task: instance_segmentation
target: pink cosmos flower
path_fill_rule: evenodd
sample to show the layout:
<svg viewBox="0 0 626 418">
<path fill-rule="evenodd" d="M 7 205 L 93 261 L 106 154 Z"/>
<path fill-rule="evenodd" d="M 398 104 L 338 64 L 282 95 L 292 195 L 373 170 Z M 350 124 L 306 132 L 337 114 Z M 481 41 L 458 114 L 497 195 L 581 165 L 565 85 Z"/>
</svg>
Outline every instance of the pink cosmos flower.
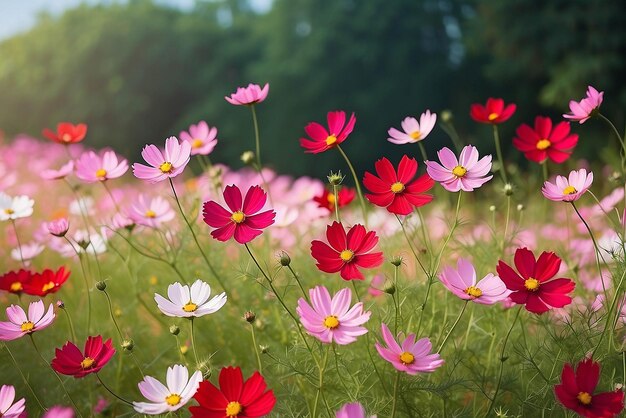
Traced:
<svg viewBox="0 0 626 418">
<path fill-rule="evenodd" d="M 72 159 L 70 161 L 63 165 L 60 169 L 56 170 L 52 169 L 47 169 L 40 172 L 40 177 L 46 180 L 53 180 L 62 179 L 66 177 L 73 172 L 74 168 L 74 163 Z"/>
<path fill-rule="evenodd" d="M 76 176 L 83 181 L 90 183 L 121 177 L 128 169 L 128 163 L 126 159 L 118 158 L 114 151 L 105 151 L 99 155 L 92 151 L 87 151 L 82 154 L 76 162 Z"/>
<path fill-rule="evenodd" d="M 369 331 L 362 325 L 370 319 L 371 311 L 363 312 L 363 303 L 359 302 L 350 308 L 352 294 L 350 288 L 345 288 L 336 293 L 331 299 L 329 292 L 324 286 L 317 286 L 309 291 L 312 306 L 303 298 L 298 299 L 298 306 L 296 310 L 307 333 L 324 343 L 330 343 L 334 342 L 340 345 L 346 345 L 356 341 L 356 337 L 363 335 Z"/>
<path fill-rule="evenodd" d="M 397 370 L 405 372 L 411 375 L 415 375 L 418 373 L 429 373 L 433 372 L 439 367 L 445 363 L 438 353 L 430 354 L 432 348 L 432 344 L 428 338 L 423 338 L 415 342 L 416 334 L 409 334 L 400 345 L 393 336 L 386 324 L 381 323 L 382 335 L 387 347 L 376 342 L 376 348 L 381 357 L 392 364 Z"/>
<path fill-rule="evenodd" d="M 460 258 L 457 263 L 457 270 L 449 266 L 444 267 L 442 274 L 439 277 L 445 287 L 458 297 L 464 300 L 469 300 L 478 303 L 488 305 L 494 304 L 507 298 L 511 292 L 500 278 L 491 273 L 488 274 L 476 284 L 476 272 L 472 263 L 468 260 Z"/>
<path fill-rule="evenodd" d="M 407 117 L 401 122 L 402 132 L 392 127 L 388 131 L 389 136 L 388 141 L 395 144 L 405 144 L 418 142 L 426 138 L 427 136 L 432 130 L 436 122 L 436 113 L 431 114 L 430 110 L 426 110 L 426 112 L 421 114 L 419 123 L 414 117 Z"/>
<path fill-rule="evenodd" d="M 133 164 L 133 172 L 136 177 L 140 179 L 146 180 L 151 183 L 156 183 L 166 179 L 175 177 L 182 172 L 190 160 L 191 146 L 189 142 L 183 141 L 181 144 L 176 137 L 173 136 L 166 139 L 164 154 L 157 146 L 151 144 L 144 147 L 142 151 L 142 157 L 150 166 L 138 163 Z"/>
<path fill-rule="evenodd" d="M 23 260 L 26 266 L 30 266 L 30 261 L 38 255 L 44 250 L 44 246 L 37 242 L 33 242 L 29 243 L 23 244 L 19 247 L 11 250 L 11 259 L 18 261 Z"/>
<path fill-rule="evenodd" d="M 144 195 L 139 195 L 136 202 L 131 205 L 128 215 L 129 219 L 137 224 L 153 228 L 159 228 L 162 223 L 170 221 L 176 216 L 168 201 L 161 197 L 157 196 L 148 200 Z"/>
<path fill-rule="evenodd" d="M 233 237 L 240 244 L 248 243 L 261 234 L 263 229 L 273 224 L 276 212 L 269 210 L 259 213 L 266 203 L 267 195 L 260 186 L 253 186 L 249 188 L 244 199 L 239 188 L 235 185 L 230 185 L 225 188 L 223 195 L 229 211 L 214 201 L 205 202 L 203 206 L 203 222 L 216 229 L 210 233 L 216 239 L 220 241 L 226 241 Z"/>
<path fill-rule="evenodd" d="M 29 303 L 28 316 L 20 306 L 16 305 L 11 305 L 5 309 L 9 322 L 0 322 L 0 340 L 5 341 L 15 340 L 27 334 L 42 330 L 51 324 L 55 318 L 55 314 L 53 310 L 53 304 L 50 304 L 47 312 L 45 312 L 45 306 L 42 300 Z"/>
<path fill-rule="evenodd" d="M 259 85 L 250 83 L 247 87 L 238 87 L 236 92 L 229 97 L 225 96 L 226 101 L 233 105 L 250 105 L 263 102 L 266 98 L 268 94 L 269 90 L 269 83 L 266 83 L 262 89 Z"/>
<path fill-rule="evenodd" d="M 66 234 L 69 229 L 69 220 L 66 218 L 61 218 L 45 223 L 46 227 L 51 234 L 57 237 L 62 237 Z"/>
<path fill-rule="evenodd" d="M 463 148 L 458 159 L 455 155 L 449 148 L 445 147 L 438 152 L 438 156 L 441 164 L 431 161 L 424 161 L 427 166 L 427 171 L 431 178 L 439 182 L 447 191 L 456 192 L 460 190 L 470 192 L 480 187 L 494 176 L 492 175 L 487 175 L 491 168 L 492 155 L 488 155 L 479 160 L 479 153 L 475 146 L 468 145 Z"/>
<path fill-rule="evenodd" d="M 0 417 L 7 418 L 18 418 L 24 412 L 25 408 L 25 398 L 23 398 L 14 403 L 13 402 L 15 398 L 15 388 L 10 385 L 3 385 L 0 389 Z"/>
<path fill-rule="evenodd" d="M 200 121 L 197 125 L 191 124 L 188 131 L 181 131 L 179 136 L 181 140 L 188 142 L 191 146 L 191 155 L 209 155 L 213 150 L 218 142 L 216 138 L 217 134 L 217 127 L 211 127 L 204 121 Z"/>
<path fill-rule="evenodd" d="M 555 201 L 572 202 L 578 200 L 590 187 L 593 181 L 593 172 L 586 173 L 588 172 L 584 169 L 570 171 L 568 178 L 558 175 L 553 183 L 546 181 L 542 188 L 542 192 L 545 197 L 550 200 Z"/>
<path fill-rule="evenodd" d="M 41 418 L 74 418 L 75 416 L 74 410 L 70 407 L 61 406 L 57 405 L 49 409 Z"/>
<path fill-rule="evenodd" d="M 336 413 L 335 418 L 367 418 L 365 409 L 358 401 L 353 403 L 348 403 L 342 406 Z M 376 418 L 376 416 L 371 416 L 368 418 Z"/>
<path fill-rule="evenodd" d="M 303 138 L 300 139 L 300 145 L 306 149 L 305 153 L 311 153 L 316 154 L 326 151 L 339 145 L 346 140 L 354 128 L 356 120 L 353 112 L 347 123 L 345 123 L 346 115 L 345 111 L 328 112 L 327 117 L 328 130 L 320 124 L 316 122 L 309 123 L 304 129 L 311 139 Z"/>
<path fill-rule="evenodd" d="M 604 92 L 598 92 L 593 86 L 588 86 L 588 89 L 586 93 L 586 97 L 579 102 L 572 100 L 569 102 L 570 112 L 569 114 L 563 114 L 564 118 L 574 121 L 577 121 L 581 124 L 588 120 L 592 116 L 593 112 L 599 108 L 603 100 L 603 96 Z"/>
</svg>

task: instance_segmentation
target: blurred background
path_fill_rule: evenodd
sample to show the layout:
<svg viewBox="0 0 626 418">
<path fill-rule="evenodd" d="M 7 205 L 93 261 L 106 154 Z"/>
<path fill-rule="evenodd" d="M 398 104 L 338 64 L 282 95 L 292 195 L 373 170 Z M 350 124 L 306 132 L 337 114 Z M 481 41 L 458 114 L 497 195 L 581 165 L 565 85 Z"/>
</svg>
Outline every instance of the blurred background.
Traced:
<svg viewBox="0 0 626 418">
<path fill-rule="evenodd" d="M 249 110 L 228 104 L 223 98 L 248 83 L 270 83 L 269 99 L 258 107 L 264 163 L 283 173 L 321 175 L 337 167 L 338 155 L 306 156 L 297 143 L 308 121 L 324 121 L 327 111 L 341 109 L 357 113 L 356 129 L 344 147 L 360 170 L 372 168 L 374 160 L 383 155 L 396 158 L 405 153 L 418 156 L 416 146 L 388 144 L 386 131 L 409 115 L 417 116 L 427 108 L 437 113 L 449 109 L 464 141 L 481 147 L 481 153 L 493 153 L 491 128 L 470 121 L 469 104 L 497 96 L 519 105 L 517 113 L 501 130 L 505 151 L 513 159 L 519 158 L 510 143 L 518 124 L 531 123 L 538 114 L 558 118 L 568 110 L 568 100 L 583 98 L 588 84 L 606 92 L 602 111 L 623 127 L 626 101 L 626 16 L 622 0 L 510 0 L 501 2 L 489 0 L 139 0 L 117 1 L 41 0 L 19 1 L 0 0 L 0 128 L 8 140 L 20 133 L 41 137 L 41 130 L 63 121 L 88 123 L 87 146 L 112 148 L 137 162 L 144 143 L 162 144 L 165 138 L 202 119 L 219 128 L 219 143 L 211 159 L 238 167 L 241 151 L 253 148 L 253 129 Z M 594 158 L 611 135 L 601 123 L 574 127 L 581 136 L 577 157 Z M 451 142 L 438 126 L 424 142 L 430 154 Z"/>
</svg>

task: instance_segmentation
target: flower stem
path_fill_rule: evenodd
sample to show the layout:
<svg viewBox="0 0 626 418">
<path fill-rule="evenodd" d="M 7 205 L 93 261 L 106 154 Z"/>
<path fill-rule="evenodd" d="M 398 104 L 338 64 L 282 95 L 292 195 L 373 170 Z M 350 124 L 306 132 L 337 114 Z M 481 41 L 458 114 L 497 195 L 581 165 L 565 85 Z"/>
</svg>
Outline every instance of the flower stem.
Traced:
<svg viewBox="0 0 626 418">
<path fill-rule="evenodd" d="M 123 342 L 124 338 L 120 328 L 115 318 L 115 316 L 113 310 L 112 303 L 107 291 L 105 289 L 101 291 L 105 294 L 105 295 L 107 299 L 109 310 L 110 316 L 112 320 L 120 338 L 120 344 Z"/>
<path fill-rule="evenodd" d="M 257 164 L 260 170 L 262 169 L 261 156 L 260 143 L 260 139 L 259 130 L 256 112 L 255 105 L 251 103 L 250 107 L 252 114 L 254 129 L 255 136 L 256 156 Z"/>
<path fill-rule="evenodd" d="M 11 218 L 11 222 L 15 233 L 15 237 L 17 242 L 20 259 L 22 264 L 26 269 L 26 264 L 24 259 L 23 256 L 22 248 L 19 237 L 18 231 L 16 227 L 15 220 Z"/>
<path fill-rule="evenodd" d="M 195 361 L 196 363 L 196 368 L 198 368 L 200 363 L 199 362 L 197 353 L 196 348 L 194 334 L 194 317 L 190 317 L 190 335 L 191 343 Z"/>
<path fill-rule="evenodd" d="M 319 398 L 321 395 L 323 398 L 323 382 L 324 372 L 327 364 L 329 351 L 330 351 L 330 346 L 326 351 L 323 359 L 321 363 L 318 363 L 319 372 L 317 392 L 313 409 L 313 416 L 317 416 L 315 413 L 317 409 Z"/>
<path fill-rule="evenodd" d="M 622 146 L 625 156 L 626 158 L 626 143 L 613 123 L 606 117 L 601 113 L 599 112 L 596 114 L 609 125 L 615 134 L 618 139 L 618 140 Z"/>
<path fill-rule="evenodd" d="M 43 411 L 47 410 L 43 405 L 42 403 L 36 394 L 33 388 L 28 381 L 23 373 L 11 351 L 6 343 L 3 344 L 4 348 L 5 347 L 15 366 L 22 378 L 24 382 L 31 392 L 33 396 L 42 410 Z"/>
<path fill-rule="evenodd" d="M 507 239 L 509 224 L 510 219 L 511 201 L 511 196 L 507 196 L 507 207 L 506 212 L 505 225 L 503 234 L 503 238 L 502 242 L 501 249 L 502 256 L 504 256 L 507 244 Z"/>
<path fill-rule="evenodd" d="M 547 159 L 541 163 L 542 168 L 542 172 L 544 181 L 548 181 L 549 174 L 548 171 L 548 161 Z"/>
<path fill-rule="evenodd" d="M 338 189 L 338 185 L 334 184 L 333 185 L 334 203 L 333 203 L 335 215 L 337 222 L 341 223 L 341 221 L 339 211 L 339 200 Z"/>
<path fill-rule="evenodd" d="M 112 395 L 119 400 L 128 405 L 130 406 L 134 405 L 132 403 L 121 397 L 115 393 L 103 382 L 98 373 L 94 373 L 99 381 L 104 388 Z"/>
<path fill-rule="evenodd" d="M 428 156 L 427 155 L 426 150 L 422 142 L 420 142 L 422 141 L 418 142 L 418 146 L 420 150 L 423 160 L 424 161 L 428 160 Z"/>
<path fill-rule="evenodd" d="M 89 283 L 86 271 L 83 263 L 83 259 L 81 254 L 67 237 L 68 236 L 63 236 L 68 243 L 74 250 L 76 254 L 79 259 L 79 263 L 81 268 L 83 279 L 85 286 L 85 290 L 87 297 L 88 306 L 87 325 L 87 330 L 86 334 L 90 336 L 91 313 L 92 309 L 90 289 Z"/>
<path fill-rule="evenodd" d="M 438 355 L 442 351 L 448 339 L 453 331 L 460 320 L 466 309 L 469 301 L 467 300 L 466 300 L 460 312 L 452 326 L 446 335 L 438 350 L 437 351 Z"/>
<path fill-rule="evenodd" d="M 362 211 L 365 224 L 367 227 L 367 216 L 366 207 L 362 191 L 359 180 L 356 174 L 356 172 L 348 157 L 341 147 L 337 144 L 337 148 L 342 156 L 346 162 L 350 170 L 354 180 Z"/>
<path fill-rule="evenodd" d="M 250 323 L 251 332 L 253 345 L 257 361 L 258 370 L 262 375 L 262 364 L 259 352 L 259 348 L 256 342 L 255 331 L 254 327 L 255 328 L 253 323 Z"/>
<path fill-rule="evenodd" d="M 497 157 L 499 161 L 500 167 L 500 172 L 503 182 L 508 185 L 508 179 L 507 174 L 501 149 L 499 134 L 497 125 L 493 123 L 493 133 L 496 151 Z"/>
<path fill-rule="evenodd" d="M 68 324 L 70 329 L 71 338 L 73 342 L 77 342 L 77 338 L 75 332 L 75 331 L 72 320 L 70 315 L 66 308 L 62 308 L 68 320 Z"/>
<path fill-rule="evenodd" d="M 400 377 L 400 371 L 397 371 L 394 383 L 393 396 L 392 409 L 390 417 L 395 418 L 397 402 L 397 394 L 399 385 Z"/>
<path fill-rule="evenodd" d="M 119 206 L 114 196 L 108 186 L 106 180 L 101 182 L 112 201 L 114 205 L 117 212 L 120 213 L 121 211 Z"/>
<path fill-rule="evenodd" d="M 395 216 L 398 221 L 400 225 L 408 245 L 416 260 L 418 264 L 424 273 L 424 274 L 428 276 L 428 272 L 422 263 L 418 256 L 416 251 L 413 246 L 413 245 L 404 225 L 404 224 L 397 214 Z"/>
<path fill-rule="evenodd" d="M 304 297 L 307 302 L 309 301 L 309 297 L 302 285 L 297 274 L 289 264 L 287 267 L 296 281 Z"/>
</svg>

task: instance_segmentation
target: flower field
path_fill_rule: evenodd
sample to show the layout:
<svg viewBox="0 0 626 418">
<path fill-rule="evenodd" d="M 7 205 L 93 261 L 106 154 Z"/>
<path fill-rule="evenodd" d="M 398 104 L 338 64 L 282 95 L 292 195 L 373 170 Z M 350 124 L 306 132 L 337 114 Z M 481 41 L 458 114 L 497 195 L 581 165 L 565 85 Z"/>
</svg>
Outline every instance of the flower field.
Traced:
<svg viewBox="0 0 626 418">
<path fill-rule="evenodd" d="M 515 121 L 516 104 L 494 98 L 468 106 L 467 117 L 482 125 L 485 136 L 493 136 L 493 146 L 476 147 L 459 137 L 449 116 L 430 112 L 403 119 L 384 136 L 367 138 L 381 149 L 381 157 L 360 174 L 350 162 L 350 151 L 364 137 L 354 112 L 329 111 L 326 120 L 306 124 L 299 140 L 303 153 L 336 155 L 336 171 L 298 179 L 272 171 L 272 150 L 262 146 L 263 106 L 270 87 L 251 84 L 226 97 L 225 106 L 238 106 L 241 112 L 241 149 L 244 168 L 229 168 L 210 158 L 220 144 L 219 123 L 200 121 L 179 134 L 144 145 L 141 161 L 129 161 L 112 150 L 90 149 L 88 125 L 65 122 L 42 131 L 42 139 L 20 136 L 0 145 L 0 219 L 3 232 L 0 279 L 0 417 L 38 416 L 55 417 L 127 416 L 260 417 L 617 417 L 623 412 L 626 375 L 624 261 L 626 139 L 601 112 L 605 94 L 590 86 L 584 98 L 569 102 L 570 111 L 557 121 L 540 115 L 533 121 Z M 583 161 L 576 148 L 579 141 L 596 141 L 577 133 L 581 124 L 598 124 L 621 163 L 613 167 Z M 529 162 L 527 173 L 502 157 L 501 144 L 509 141 Z M 433 128 L 448 132 L 450 141 L 430 156 L 423 145 Z M 520 123 L 513 138 L 500 137 L 500 124 Z M 383 157 L 386 147 L 400 147 L 405 155 L 396 160 Z"/>
</svg>

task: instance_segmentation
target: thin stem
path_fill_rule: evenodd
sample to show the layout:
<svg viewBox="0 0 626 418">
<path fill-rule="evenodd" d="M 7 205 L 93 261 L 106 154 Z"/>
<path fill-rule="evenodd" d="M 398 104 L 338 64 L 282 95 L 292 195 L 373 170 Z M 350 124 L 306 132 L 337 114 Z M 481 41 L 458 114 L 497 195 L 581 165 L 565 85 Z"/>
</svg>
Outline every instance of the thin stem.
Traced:
<svg viewBox="0 0 626 418">
<path fill-rule="evenodd" d="M 45 408 L 40 400 L 36 394 L 33 388 L 27 380 L 15 358 L 11 352 L 7 344 L 5 342 L 3 345 L 6 349 L 20 375 L 22 378 L 24 382 L 31 392 L 33 396 L 42 410 L 47 410 L 47 408 Z"/>
<path fill-rule="evenodd" d="M 500 172 L 502 179 L 506 185 L 508 183 L 508 179 L 504 161 L 502 154 L 500 142 L 498 128 L 496 124 L 493 124 L 493 133 L 496 151 L 497 155 L 500 165 Z"/>
<path fill-rule="evenodd" d="M 324 372 L 327 364 L 328 356 L 330 350 L 330 346 L 326 351 L 322 362 L 318 364 L 319 372 L 317 392 L 313 409 L 313 416 L 318 416 L 314 413 L 316 412 L 319 399 L 320 396 L 323 396 L 323 382 Z"/>
<path fill-rule="evenodd" d="M 397 394 L 399 385 L 400 377 L 400 371 L 397 371 L 396 374 L 395 382 L 394 383 L 393 396 L 392 409 L 390 417 L 395 418 L 397 402 Z"/>
<path fill-rule="evenodd" d="M 416 251 L 413 246 L 410 238 L 402 221 L 397 214 L 395 216 L 399 223 L 403 232 L 408 245 L 416 260 L 418 264 L 424 273 L 424 274 L 428 276 L 428 272 L 422 263 L 418 256 Z"/>
<path fill-rule="evenodd" d="M 626 144 L 624 140 L 615 126 L 609 119 L 599 112 L 596 114 L 609 125 L 615 134 L 619 141 L 622 146 L 623 150 L 626 156 Z"/>
<path fill-rule="evenodd" d="M 541 163 L 543 176 L 544 181 L 548 181 L 549 174 L 548 171 L 548 161 L 547 159 Z"/>
<path fill-rule="evenodd" d="M 120 337 L 120 343 L 123 342 L 124 338 L 120 328 L 115 318 L 114 312 L 113 311 L 112 302 L 110 298 L 106 289 L 102 290 L 102 291 L 105 295 L 107 299 L 109 310 L 110 316 Z"/>
<path fill-rule="evenodd" d="M 334 203 L 333 203 L 335 215 L 337 222 L 341 223 L 341 221 L 339 211 L 339 204 L 338 185 L 336 184 L 331 185 L 333 186 Z"/>
<path fill-rule="evenodd" d="M 292 269 L 291 265 L 288 265 L 287 267 L 296 281 L 306 301 L 307 300 L 308 302 L 309 298 L 309 297 L 302 285 L 296 272 Z"/>
<path fill-rule="evenodd" d="M 126 404 L 130 406 L 133 406 L 132 402 L 126 400 L 115 393 L 103 382 L 98 373 L 94 373 L 99 381 L 104 388 L 112 395 L 119 400 Z"/>
<path fill-rule="evenodd" d="M 507 205 L 505 223 L 505 228 L 504 228 L 502 244 L 501 248 L 502 256 L 504 256 L 505 250 L 506 248 L 508 231 L 510 218 L 511 200 L 511 196 L 507 196 Z"/>
<path fill-rule="evenodd" d="M 262 168 L 261 158 L 260 139 L 259 130 L 256 112 L 254 103 L 250 107 L 252 114 L 253 121 L 254 127 L 255 138 L 256 154 L 256 158 L 257 164 L 259 168 L 259 172 Z"/>
<path fill-rule="evenodd" d="M 194 334 L 194 317 L 190 317 L 190 335 L 191 343 L 195 361 L 196 362 L 196 366 L 198 369 L 200 362 L 199 364 L 196 348 Z"/>
<path fill-rule="evenodd" d="M 337 145 L 337 148 L 342 156 L 346 162 L 350 170 L 354 180 L 363 214 L 365 224 L 367 225 L 367 216 L 366 207 L 362 191 L 359 180 L 356 174 L 356 172 L 348 157 L 341 147 L 341 146 Z"/>
<path fill-rule="evenodd" d="M 69 313 L 65 307 L 62 309 L 67 317 L 70 330 L 71 336 L 73 342 L 77 342 L 77 338 L 75 332 L 75 331 L 71 317 Z"/>
<path fill-rule="evenodd" d="M 103 181 L 101 182 L 112 201 L 114 205 L 117 212 L 120 213 L 121 211 L 119 206 L 114 196 L 108 186 L 106 181 Z"/>
<path fill-rule="evenodd" d="M 437 353 L 441 353 L 448 339 L 453 331 L 460 320 L 466 309 L 469 301 L 467 300 L 466 300 L 461 311 L 460 312 L 452 326 L 446 335 L 438 350 L 437 349 Z"/>
<path fill-rule="evenodd" d="M 455 148 L 457 153 L 460 153 L 463 147 L 462 142 L 454 126 L 451 122 L 444 122 L 439 125 L 448 135 L 451 139 Z"/>
<path fill-rule="evenodd" d="M 398 274 L 399 266 L 394 266 L 394 291 L 392 295 L 392 299 L 394 304 L 395 313 L 394 324 L 394 331 L 397 336 L 398 333 L 398 324 L 400 313 L 399 297 L 400 297 L 399 293 L 398 284 Z"/>
<path fill-rule="evenodd" d="M 256 341 L 255 331 L 254 327 L 255 328 L 253 323 L 250 323 L 251 333 L 252 337 L 252 341 L 257 361 L 258 370 L 262 375 L 262 364 L 259 352 L 259 348 Z"/>
<path fill-rule="evenodd" d="M 19 237 L 18 231 L 16 227 L 15 220 L 11 218 L 11 222 L 15 233 L 15 237 L 17 242 L 20 259 L 22 264 L 26 269 L 26 264 L 23 255 L 21 243 Z"/>
<path fill-rule="evenodd" d="M 68 243 L 74 250 L 76 254 L 79 259 L 79 263 L 81 268 L 83 279 L 85 286 L 85 290 L 87 297 L 88 306 L 87 325 L 87 335 L 90 335 L 91 313 L 92 309 L 90 289 L 89 283 L 85 268 L 83 263 L 83 259 L 81 254 L 67 237 L 68 236 L 64 236 L 64 238 Z"/>
<path fill-rule="evenodd" d="M 598 270 L 603 288 L 604 293 L 606 298 L 606 290 L 604 280 L 601 269 L 600 262 L 600 257 L 606 268 L 608 268 L 607 264 L 602 255 L 594 235 L 590 227 L 586 221 L 578 210 L 574 202 L 575 201 L 571 201 L 572 206 L 577 214 L 579 218 L 584 224 L 591 239 L 593 243 L 595 252 L 596 266 Z"/>
<path fill-rule="evenodd" d="M 420 150 L 423 160 L 424 161 L 428 160 L 428 156 L 427 155 L 426 150 L 422 142 L 420 142 L 422 141 L 418 142 L 418 146 Z"/>
</svg>

